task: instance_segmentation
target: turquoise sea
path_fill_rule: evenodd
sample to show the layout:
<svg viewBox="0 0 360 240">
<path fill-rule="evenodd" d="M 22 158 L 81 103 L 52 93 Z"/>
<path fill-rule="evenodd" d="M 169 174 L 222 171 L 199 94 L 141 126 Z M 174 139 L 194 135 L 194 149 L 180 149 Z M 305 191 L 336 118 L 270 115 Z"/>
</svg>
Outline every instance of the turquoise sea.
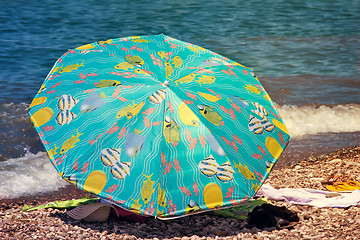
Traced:
<svg viewBox="0 0 360 240">
<path fill-rule="evenodd" d="M 163 34 L 202 46 L 252 68 L 274 102 L 278 103 L 278 109 L 291 134 L 290 144 L 279 161 L 278 165 L 284 165 L 299 161 L 308 156 L 322 154 L 338 148 L 360 144 L 360 2 L 356 0 L 311 0 L 297 1 L 293 0 L 233 1 L 218 0 L 196 1 L 192 0 L 174 1 L 122 1 L 106 0 L 62 1 L 46 0 L 40 1 L 2 0 L 0 4 L 0 198 L 6 198 L 49 191 L 53 191 L 67 184 L 59 178 L 52 166 L 37 135 L 30 122 L 27 112 L 27 108 L 53 65 L 56 61 L 67 49 L 102 40 L 137 35 Z"/>
</svg>

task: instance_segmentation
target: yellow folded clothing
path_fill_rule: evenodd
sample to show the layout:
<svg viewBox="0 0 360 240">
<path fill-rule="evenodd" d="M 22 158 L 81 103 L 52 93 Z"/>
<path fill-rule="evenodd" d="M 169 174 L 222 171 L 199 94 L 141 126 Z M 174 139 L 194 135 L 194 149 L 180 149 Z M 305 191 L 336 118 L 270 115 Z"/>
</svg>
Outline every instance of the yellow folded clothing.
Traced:
<svg viewBox="0 0 360 240">
<path fill-rule="evenodd" d="M 360 191 L 360 182 L 354 181 L 349 181 L 345 182 L 335 182 L 329 185 L 324 186 L 327 187 L 325 188 L 331 191 L 348 192 L 355 191 L 353 190 L 359 189 Z"/>
</svg>

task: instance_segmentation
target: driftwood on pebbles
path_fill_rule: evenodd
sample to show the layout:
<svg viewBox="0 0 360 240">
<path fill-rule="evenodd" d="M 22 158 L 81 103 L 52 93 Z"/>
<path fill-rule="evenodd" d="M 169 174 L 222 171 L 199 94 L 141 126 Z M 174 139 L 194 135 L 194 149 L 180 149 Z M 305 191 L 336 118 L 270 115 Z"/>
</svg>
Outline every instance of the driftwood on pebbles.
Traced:
<svg viewBox="0 0 360 240">
<path fill-rule="evenodd" d="M 74 220 L 66 215 L 66 210 L 51 209 L 42 209 L 26 213 L 21 210 L 24 204 L 41 204 L 56 200 L 66 200 L 70 196 L 76 198 L 86 195 L 75 190 L 67 191 L 54 196 L 44 195 L 40 196 L 14 199 L 0 199 L 0 239 L 216 239 L 344 239 L 357 239 L 360 235 L 360 206 L 353 206 L 346 209 L 332 208 L 319 208 L 307 206 L 293 205 L 279 201 L 268 201 L 274 206 L 284 206 L 299 215 L 300 222 L 291 229 L 284 229 L 278 230 L 274 228 L 263 229 L 249 228 L 245 221 L 241 221 L 231 218 L 226 218 L 205 214 L 201 214 L 168 221 L 163 221 L 151 218 L 147 219 L 145 223 L 133 223 L 116 219 L 110 219 L 103 223 L 90 223 Z M 329 177 L 336 176 L 345 180 L 353 180 L 360 181 L 360 147 L 353 147 L 340 150 L 325 156 L 307 159 L 293 166 L 280 168 L 275 168 L 266 181 L 276 188 L 288 187 L 293 188 L 309 188 L 325 190 L 322 182 L 327 181 Z"/>
</svg>

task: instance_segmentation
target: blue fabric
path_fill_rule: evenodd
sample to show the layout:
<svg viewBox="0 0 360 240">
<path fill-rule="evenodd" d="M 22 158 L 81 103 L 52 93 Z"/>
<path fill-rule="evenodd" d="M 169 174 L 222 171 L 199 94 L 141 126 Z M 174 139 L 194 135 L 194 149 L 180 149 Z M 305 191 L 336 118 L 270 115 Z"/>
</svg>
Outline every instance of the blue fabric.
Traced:
<svg viewBox="0 0 360 240">
<path fill-rule="evenodd" d="M 92 43 L 68 51 L 57 61 L 32 102 L 29 112 L 31 119 L 54 166 L 64 179 L 84 190 L 94 193 L 136 213 L 167 218 L 179 216 L 212 209 L 239 205 L 252 197 L 262 184 L 288 143 L 289 135 L 270 97 L 250 69 L 225 57 L 195 45 L 160 34 L 153 36 L 135 36 Z"/>
</svg>

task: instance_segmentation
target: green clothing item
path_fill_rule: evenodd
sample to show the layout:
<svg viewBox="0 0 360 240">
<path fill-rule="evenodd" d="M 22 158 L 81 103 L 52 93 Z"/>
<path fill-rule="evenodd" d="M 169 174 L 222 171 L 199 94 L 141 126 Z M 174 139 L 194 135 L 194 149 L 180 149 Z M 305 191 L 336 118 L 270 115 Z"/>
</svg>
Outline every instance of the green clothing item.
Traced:
<svg viewBox="0 0 360 240">
<path fill-rule="evenodd" d="M 25 204 L 21 211 L 32 211 L 40 209 L 50 208 L 63 209 L 68 209 L 76 207 L 82 205 L 91 204 L 89 203 L 94 203 L 98 202 L 100 198 L 91 198 L 90 200 L 90 196 L 86 196 L 88 197 L 77 199 L 75 199 L 63 201 L 57 201 L 38 206 L 26 205 Z"/>
<path fill-rule="evenodd" d="M 264 203 L 267 203 L 267 198 L 260 198 L 262 199 L 250 200 L 238 206 L 226 209 L 222 209 L 209 212 L 212 215 L 214 215 L 226 217 L 231 217 L 235 218 L 239 220 L 245 220 L 247 217 L 248 213 L 252 211 L 256 206 L 260 206 Z"/>
</svg>

